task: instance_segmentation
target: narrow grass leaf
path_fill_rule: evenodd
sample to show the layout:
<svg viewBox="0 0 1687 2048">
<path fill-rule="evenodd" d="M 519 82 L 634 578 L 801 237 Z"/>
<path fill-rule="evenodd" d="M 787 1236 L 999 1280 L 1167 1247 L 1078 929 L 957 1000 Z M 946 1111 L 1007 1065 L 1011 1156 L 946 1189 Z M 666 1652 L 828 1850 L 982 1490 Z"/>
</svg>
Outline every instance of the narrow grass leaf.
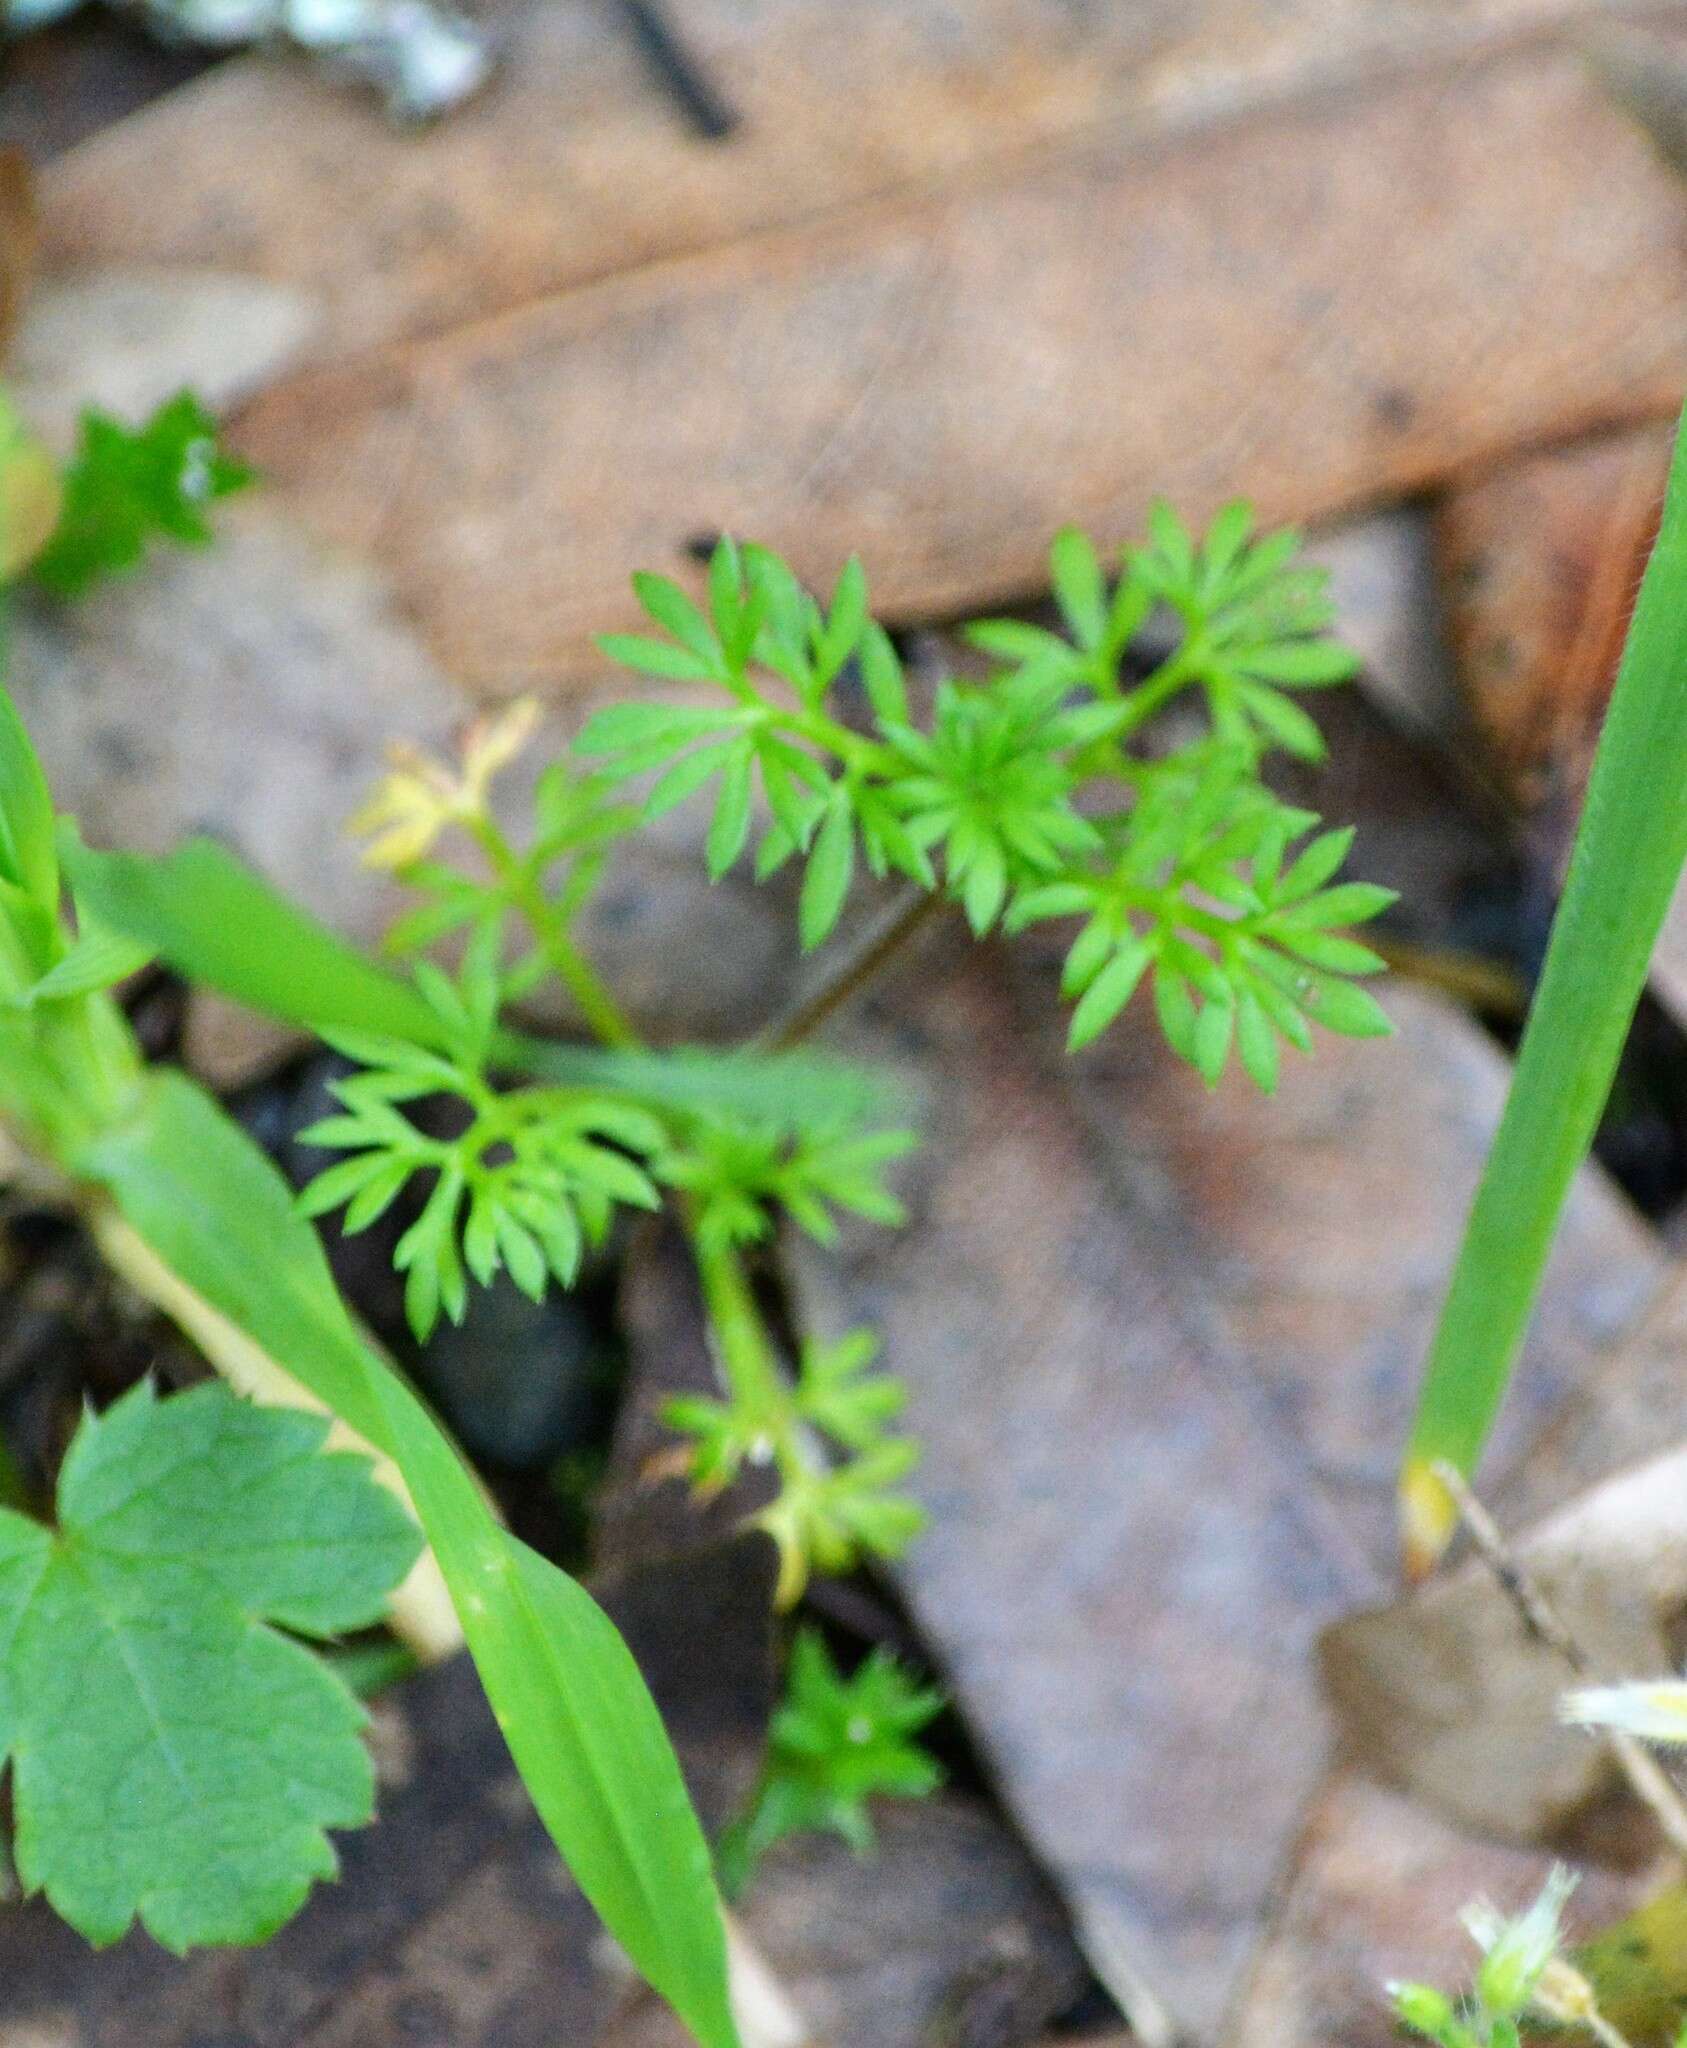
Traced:
<svg viewBox="0 0 1687 2048">
<path fill-rule="evenodd" d="M 1596 757 L 1577 841 L 1502 1119 L 1475 1199 L 1433 1347 L 1401 1478 L 1402 1537 L 1407 1569 L 1418 1575 L 1434 1564 L 1452 1534 L 1456 1510 L 1434 1468 L 1441 1460 L 1468 1476 L 1480 1457 L 1518 1356 L 1572 1179 L 1589 1150 L 1646 977 L 1652 951 L 1687 855 L 1687 806 L 1679 796 L 1687 768 L 1687 457 L 1678 438 L 1658 540 L 1646 570 Z"/>
<path fill-rule="evenodd" d="M 408 983 L 377 967 L 277 892 L 225 848 L 208 839 L 189 840 L 163 858 L 95 851 L 69 829 L 61 835 L 61 850 L 76 901 L 106 929 L 140 942 L 176 971 L 264 1012 L 315 1029 L 366 1031 L 438 1044 L 442 1027 L 431 1009 Z"/>
</svg>

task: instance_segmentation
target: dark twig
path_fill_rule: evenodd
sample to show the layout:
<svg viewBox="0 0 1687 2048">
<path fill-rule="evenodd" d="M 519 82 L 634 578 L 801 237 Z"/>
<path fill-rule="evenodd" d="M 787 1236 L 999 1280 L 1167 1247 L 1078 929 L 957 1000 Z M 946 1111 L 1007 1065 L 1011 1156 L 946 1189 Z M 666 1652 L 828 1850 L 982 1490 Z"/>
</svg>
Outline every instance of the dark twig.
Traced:
<svg viewBox="0 0 1687 2048">
<path fill-rule="evenodd" d="M 720 141 L 733 134 L 742 118 L 717 89 L 692 51 L 688 49 L 674 28 L 660 0 L 621 0 L 622 9 L 636 42 L 658 81 L 677 103 L 698 133 L 707 140 Z"/>
<path fill-rule="evenodd" d="M 888 961 L 945 906 L 946 899 L 937 893 L 910 891 L 870 928 L 824 981 L 758 1037 L 763 1049 L 786 1050 L 805 1040 L 879 973 Z"/>
</svg>

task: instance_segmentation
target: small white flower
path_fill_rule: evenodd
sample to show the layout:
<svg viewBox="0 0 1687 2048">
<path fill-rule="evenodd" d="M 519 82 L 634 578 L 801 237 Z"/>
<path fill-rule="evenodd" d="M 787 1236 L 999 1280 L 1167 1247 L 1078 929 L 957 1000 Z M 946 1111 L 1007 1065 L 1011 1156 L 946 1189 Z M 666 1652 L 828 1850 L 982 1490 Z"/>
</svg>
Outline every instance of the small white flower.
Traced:
<svg viewBox="0 0 1687 2048">
<path fill-rule="evenodd" d="M 1608 1728 L 1647 1741 L 1665 1744 L 1687 1744 L 1687 1680 L 1659 1680 L 1581 1689 L 1567 1694 L 1560 1703 L 1560 1719 L 1575 1726 Z"/>
</svg>

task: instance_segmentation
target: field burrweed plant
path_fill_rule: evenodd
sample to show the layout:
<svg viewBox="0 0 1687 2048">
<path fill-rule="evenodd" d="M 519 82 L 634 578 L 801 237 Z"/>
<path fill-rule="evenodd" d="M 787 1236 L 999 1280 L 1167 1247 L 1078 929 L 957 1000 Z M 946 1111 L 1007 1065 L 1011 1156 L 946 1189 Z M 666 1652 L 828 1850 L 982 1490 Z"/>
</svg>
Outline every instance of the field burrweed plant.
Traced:
<svg viewBox="0 0 1687 2048">
<path fill-rule="evenodd" d="M 496 776 L 532 737 L 533 710 L 513 704 L 474 728 L 454 762 L 401 756 L 357 822 L 370 858 L 415 892 L 381 963 L 353 950 L 208 840 L 154 858 L 92 849 L 56 810 L 22 722 L 0 692 L 0 1123 L 23 1171 L 82 1215 L 112 1262 L 186 1329 L 238 1389 L 326 1410 L 366 1445 L 426 1539 L 391 1611 L 424 1650 L 465 1637 L 528 1791 L 580 1884 L 634 1963 L 708 2048 L 734 2042 L 714 1868 L 658 1715 L 620 1638 L 581 1586 L 505 1531 L 473 1473 L 336 1293 L 312 1219 L 339 1211 L 349 1231 L 409 1204 L 395 1256 L 420 1339 L 501 1271 L 532 1296 L 568 1283 L 619 1212 L 670 1205 L 692 1245 L 720 1376 L 720 1394 L 670 1408 L 697 1488 L 718 1491 L 748 1462 L 771 1467 L 778 1491 L 756 1520 L 779 1549 L 779 1599 L 794 1602 L 810 1574 L 897 1554 L 921 1523 L 902 1486 L 919 1452 L 894 1426 L 903 1398 L 864 1330 L 785 1359 L 756 1292 L 752 1259 L 787 1224 L 826 1240 L 842 1211 L 891 1227 L 901 1214 L 886 1175 L 912 1142 L 881 1079 L 795 1043 L 921 922 L 952 903 L 978 936 L 1064 920 L 1071 1043 L 1087 1043 L 1144 990 L 1169 1045 L 1213 1085 L 1233 1055 L 1263 1090 L 1319 1027 L 1369 1037 L 1389 1027 L 1360 981 L 1382 962 L 1344 929 L 1379 913 L 1389 892 L 1338 878 L 1352 836 L 1277 798 L 1260 774 L 1270 752 L 1320 753 L 1300 693 L 1347 677 L 1321 576 L 1231 505 L 1198 540 L 1162 508 L 1113 572 L 1080 534 L 1062 534 L 1050 558 L 1060 629 L 990 619 L 968 630 L 990 673 L 918 696 L 852 562 L 823 606 L 771 552 L 721 541 L 700 603 L 661 577 L 636 580 L 656 634 L 611 637 L 605 651 L 667 689 L 604 710 L 538 779 L 529 828 L 511 835 L 490 800 Z M 363 1817 L 366 1785 L 346 1759 L 356 1708 L 299 1642 L 367 1618 L 416 1546 L 368 1475 L 279 1423 L 219 1421 L 218 1454 L 172 1460 L 169 1449 L 211 1405 L 194 1395 L 131 1401 L 85 1430 L 62 1477 L 56 1532 L 18 1516 L 0 1523 L 0 1755 L 13 1761 L 20 1876 L 96 1941 L 139 1919 L 166 1943 L 262 1939 L 332 1864 L 323 1829 Z M 711 790 L 708 869 L 798 870 L 796 926 L 809 951 L 833 937 L 864 874 L 905 892 L 886 934 L 825 979 L 779 1037 L 730 1051 L 647 1048 L 580 943 L 578 915 L 620 845 L 654 818 Z M 85 430 L 80 471 L 61 479 L 14 433 L 0 503 L 30 506 L 7 562 L 60 593 L 135 561 L 153 535 L 203 540 L 205 505 L 241 479 L 184 401 L 135 436 Z M 335 1156 L 300 1199 L 205 1089 L 144 1061 L 114 991 L 145 961 L 318 1034 L 353 1064 L 310 1142 Z M 860 1795 L 894 1777 L 913 1790 L 930 1769 L 907 1745 L 929 1702 L 873 1665 L 846 1683 L 802 1649 L 751 1834 L 802 1808 L 858 1833 Z M 30 1690 L 67 1641 L 82 1642 L 106 1757 L 144 1757 L 126 1859 L 65 1840 L 90 1819 Z M 253 1474 L 275 1467 L 276 1515 L 342 1513 L 369 1537 L 318 1606 L 248 1549 Z M 546 981 L 560 988 L 595 1045 L 542 1041 L 519 1027 L 518 1008 Z M 256 1748 L 272 1791 L 327 1744 L 320 1796 L 288 1810 L 235 1791 Z M 252 1726 L 242 1706 L 261 1656 L 314 1705 Z M 191 1541 L 170 1547 L 167 1498 L 136 1479 L 165 1472 L 192 1496 Z M 186 1757 L 169 1826 L 152 1828 L 166 1758 Z M 137 1648 L 178 1716 L 150 1726 Z M 188 1910 L 205 1866 L 220 1858 L 215 1912 Z M 1175 702 L 1190 712 L 1174 745 L 1152 721 Z M 457 1106 L 449 1127 L 417 1113 L 439 1097 Z"/>
<path fill-rule="evenodd" d="M 611 636 L 604 650 L 642 673 L 715 692 L 714 704 L 635 700 L 603 710 L 538 781 L 531 832 L 517 845 L 492 815 L 490 778 L 523 741 L 533 713 L 519 704 L 472 735 L 459 767 L 404 759 L 360 818 L 372 859 L 415 888 L 422 901 L 391 933 L 449 1047 L 339 1033 L 332 1041 L 364 1070 L 339 1088 L 343 1111 L 305 1135 L 347 1154 L 306 1192 L 309 1214 L 344 1208 L 347 1229 L 367 1228 L 419 1174 L 432 1192 L 397 1251 L 419 1337 L 502 1266 L 530 1293 L 573 1278 L 584 1242 L 602 1236 L 617 1204 L 652 1208 L 668 1190 L 692 1240 L 723 1368 L 723 1398 L 676 1403 L 668 1420 L 694 1442 L 693 1477 L 707 1491 L 728 1484 L 747 1459 L 773 1463 L 781 1488 L 760 1521 L 781 1548 L 781 1602 L 797 1598 L 809 1572 L 896 1553 L 918 1529 L 918 1515 L 897 1493 L 916 1448 L 887 1431 L 901 1404 L 896 1384 L 872 1372 L 872 1334 L 806 1347 L 787 1378 L 754 1303 L 745 1256 L 784 1220 L 826 1242 L 841 1210 L 893 1226 L 901 1212 L 882 1175 L 914 1136 L 820 1101 L 780 1115 L 658 1113 L 634 1091 L 495 1085 L 502 1011 L 550 975 L 606 1048 L 639 1052 L 638 1037 L 574 939 L 574 922 L 618 841 L 681 802 L 714 792 L 704 857 L 717 879 L 749 853 L 762 794 L 757 876 L 799 864 L 798 934 L 810 951 L 833 935 L 859 870 L 905 885 L 904 930 L 952 900 L 978 936 L 1059 917 L 1074 928 L 1062 979 L 1075 1047 L 1101 1033 L 1145 983 L 1170 1046 L 1216 1084 L 1233 1049 L 1259 1086 L 1275 1087 L 1283 1044 L 1307 1049 L 1314 1024 L 1360 1036 L 1386 1032 L 1386 1017 L 1357 980 L 1383 963 L 1341 928 L 1372 917 L 1392 899 L 1383 888 L 1334 880 L 1353 836 L 1273 796 L 1258 773 L 1270 747 L 1316 755 L 1318 734 L 1291 693 L 1349 675 L 1353 658 L 1329 640 L 1323 576 L 1296 566 L 1288 537 L 1254 541 L 1244 508 L 1229 507 L 1199 545 L 1165 511 L 1112 585 L 1086 539 L 1062 534 L 1050 562 L 1066 633 L 1006 620 L 981 621 L 968 637 L 1007 668 L 984 683 L 943 682 L 918 718 L 894 643 L 869 616 L 864 576 L 851 563 L 824 609 L 767 550 L 721 542 L 710 563 L 706 612 L 668 580 L 636 578 L 639 600 L 666 637 Z M 1207 711 L 1200 736 L 1160 756 L 1130 747 L 1153 713 L 1187 692 Z M 1136 681 L 1124 672 L 1135 639 L 1157 605 L 1179 623 L 1176 645 Z M 467 1120 L 454 1140 L 426 1137 L 401 1109 L 407 1099 L 457 1095 Z M 845 723 L 834 699 L 850 665 L 860 672 L 866 730 Z M 454 979 L 419 954 L 454 932 L 469 935 Z M 448 832 L 477 862 L 437 858 Z"/>
</svg>

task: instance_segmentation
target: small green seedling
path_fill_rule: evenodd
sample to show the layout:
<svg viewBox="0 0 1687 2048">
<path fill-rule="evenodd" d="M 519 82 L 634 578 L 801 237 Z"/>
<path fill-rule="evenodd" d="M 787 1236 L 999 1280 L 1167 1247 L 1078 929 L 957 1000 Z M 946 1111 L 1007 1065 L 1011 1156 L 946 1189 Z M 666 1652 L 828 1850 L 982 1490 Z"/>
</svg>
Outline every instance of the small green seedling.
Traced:
<svg viewBox="0 0 1687 2048">
<path fill-rule="evenodd" d="M 1010 620 L 980 621 L 967 635 L 1000 670 L 981 683 L 939 682 L 923 712 L 853 562 L 822 607 L 775 554 L 722 540 L 710 563 L 704 607 L 665 578 L 636 577 L 638 598 L 662 636 L 611 635 L 604 651 L 649 677 L 714 695 L 703 703 L 640 699 L 606 708 L 539 778 L 526 840 L 512 839 L 489 802 L 493 778 L 529 738 L 536 714 L 523 703 L 476 729 L 457 767 L 403 754 L 358 821 L 373 861 L 419 894 L 388 940 L 435 1016 L 425 1052 L 390 1036 L 332 1037 L 365 1071 L 339 1086 L 343 1111 L 306 1135 L 347 1155 L 306 1192 L 309 1214 L 344 1206 L 346 1229 L 366 1229 L 414 1179 L 428 1183 L 426 1205 L 397 1248 L 417 1335 L 464 1313 L 468 1286 L 504 1269 L 532 1293 L 569 1278 L 618 1205 L 650 1207 L 667 1194 L 691 1237 L 726 1381 L 723 1401 L 679 1403 L 668 1419 L 694 1440 L 693 1477 L 708 1492 L 752 1458 L 773 1464 L 780 1492 L 759 1520 L 781 1549 L 780 1602 L 797 1599 L 810 1572 L 896 1554 L 919 1528 L 919 1512 L 897 1492 L 918 1451 L 886 1428 L 901 1404 L 895 1385 L 867 1372 L 871 1334 L 803 1356 L 792 1384 L 754 1302 L 745 1256 L 787 1222 L 829 1242 L 840 1210 L 894 1227 L 902 1210 L 881 1176 L 913 1142 L 911 1133 L 812 1100 L 793 1114 L 662 1114 L 633 1091 L 506 1085 L 504 1011 L 551 978 L 606 1048 L 638 1050 L 634 1028 L 579 946 L 576 920 L 620 842 L 677 805 L 714 791 L 704 857 L 717 878 L 751 851 L 759 878 L 799 865 L 798 936 L 811 951 L 832 937 L 863 874 L 900 881 L 911 905 L 900 930 L 950 900 L 978 935 L 1061 919 L 1074 930 L 1061 979 L 1075 1048 L 1103 1032 L 1146 984 L 1168 1044 L 1216 1086 L 1234 1049 L 1259 1087 L 1276 1087 L 1283 1045 L 1308 1049 L 1314 1023 L 1361 1037 L 1388 1031 L 1380 1006 L 1359 984 L 1382 960 L 1339 928 L 1372 918 L 1392 900 L 1384 888 L 1336 879 L 1353 837 L 1273 795 L 1259 772 L 1271 748 L 1316 757 L 1322 742 L 1293 693 L 1340 681 L 1354 659 L 1330 640 L 1324 577 L 1297 564 L 1292 536 L 1255 540 L 1245 507 L 1230 506 L 1198 542 L 1162 508 L 1115 580 L 1079 533 L 1060 535 L 1050 557 L 1065 633 Z M 466 1111 L 458 1138 L 430 1137 L 403 1110 L 408 1100 L 455 1094 Z M 1201 714 L 1180 746 L 1149 745 L 1150 719 L 1179 699 Z M 1132 674 L 1145 625 L 1164 620 L 1173 642 Z M 194 944 L 166 957 L 216 983 L 215 964 Z M 463 945 L 454 976 L 420 955 L 453 938 Z M 845 719 L 846 677 L 859 677 L 858 722 Z"/>
<path fill-rule="evenodd" d="M 771 1725 L 767 1761 L 747 1810 L 724 1834 L 718 1851 L 723 1887 L 731 1898 L 744 1890 L 764 1854 L 778 1841 L 797 1832 L 820 1831 L 838 1834 L 860 1855 L 870 1854 L 876 1842 L 867 1804 L 874 1797 L 922 1798 L 939 1788 L 943 1770 L 913 1738 L 943 1710 L 942 1694 L 923 1685 L 887 1651 L 874 1650 L 848 1679 L 841 1674 L 817 1629 L 805 1628 L 793 1640 L 785 1697 Z"/>
<path fill-rule="evenodd" d="M 1585 2032 L 1609 2048 L 1627 2047 L 1600 2012 L 1588 1979 L 1564 1960 L 1564 1906 L 1577 1882 L 1571 1873 L 1558 1863 L 1528 1911 L 1506 1920 L 1481 1897 L 1464 1910 L 1464 1925 L 1482 1956 L 1471 1990 L 1456 2002 L 1430 1985 L 1390 1985 L 1387 1995 L 1409 2030 L 1441 2048 L 1519 2048 L 1525 2016 Z"/>
<path fill-rule="evenodd" d="M 78 447 L 62 478 L 62 498 L 57 525 L 32 567 L 33 578 L 44 588 L 65 599 L 80 596 L 95 583 L 138 567 L 155 541 L 202 548 L 214 538 L 209 511 L 220 500 L 250 485 L 252 472 L 221 449 L 213 422 L 191 393 L 183 392 L 158 408 L 144 424 L 132 429 L 93 409 L 82 414 Z"/>
<path fill-rule="evenodd" d="M 1483 1955 L 1470 1991 L 1456 1999 L 1425 1983 L 1393 1983 L 1387 1989 L 1395 2013 L 1410 2033 L 1444 2048 L 1520 2048 L 1530 2021 L 1541 2023 L 1547 2031 L 1592 2039 L 1604 2048 L 1630 2048 L 1623 2035 L 1602 2012 L 1593 1986 L 1564 1954 L 1562 1916 L 1577 1879 L 1563 1866 L 1554 1866 L 1536 1900 L 1522 1913 L 1507 1920 L 1484 1899 L 1471 1903 L 1463 1915 L 1466 1928 Z M 1686 2028 L 1676 2048 L 1687 2048 Z"/>
</svg>

